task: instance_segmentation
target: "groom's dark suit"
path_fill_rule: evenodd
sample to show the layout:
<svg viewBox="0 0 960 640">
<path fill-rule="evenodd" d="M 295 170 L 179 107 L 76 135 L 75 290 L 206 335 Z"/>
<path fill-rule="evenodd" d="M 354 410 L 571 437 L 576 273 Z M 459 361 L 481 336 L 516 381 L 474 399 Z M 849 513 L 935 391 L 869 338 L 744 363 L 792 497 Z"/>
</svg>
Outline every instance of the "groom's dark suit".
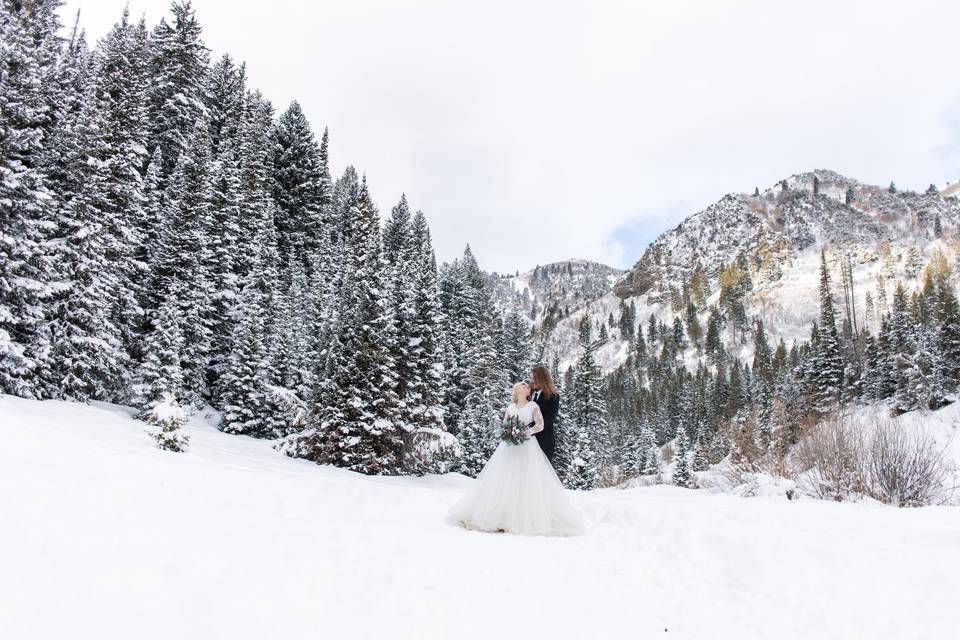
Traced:
<svg viewBox="0 0 960 640">
<path fill-rule="evenodd" d="M 544 420 L 544 427 L 542 431 L 535 434 L 539 445 L 550 461 L 553 464 L 555 452 L 555 437 L 554 426 L 559 410 L 560 399 L 558 393 L 549 398 L 542 397 L 542 392 L 538 390 L 533 392 L 530 399 L 537 403 Z"/>
</svg>

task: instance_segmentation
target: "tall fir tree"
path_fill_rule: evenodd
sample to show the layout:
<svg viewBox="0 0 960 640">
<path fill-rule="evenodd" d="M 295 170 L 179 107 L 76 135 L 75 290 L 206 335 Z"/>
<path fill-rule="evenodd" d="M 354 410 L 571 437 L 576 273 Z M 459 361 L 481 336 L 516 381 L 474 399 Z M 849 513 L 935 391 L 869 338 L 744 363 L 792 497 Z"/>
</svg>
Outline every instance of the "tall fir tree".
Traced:
<svg viewBox="0 0 960 640">
<path fill-rule="evenodd" d="M 278 207 L 276 222 L 278 233 L 278 250 L 281 264 L 286 265 L 292 256 L 306 265 L 310 256 L 327 243 L 323 236 L 329 232 L 325 215 L 323 166 L 321 160 L 321 150 L 299 103 L 294 101 L 277 121 L 270 135 L 273 152 L 272 165 L 272 193 Z"/>
<path fill-rule="evenodd" d="M 55 209 L 47 179 L 48 159 L 52 150 L 43 143 L 53 128 L 54 102 L 61 97 L 49 94 L 53 86 L 50 82 L 59 48 L 57 10 L 62 3 L 58 0 L 39 0 L 30 3 L 6 2 L 0 4 L 0 103 L 0 222 L 4 239 L 0 244 L 0 391 L 26 397 L 39 396 L 35 372 L 44 369 L 50 348 L 49 330 L 45 322 L 44 303 L 57 279 L 48 255 L 47 234 Z"/>
<path fill-rule="evenodd" d="M 398 423 L 398 399 L 396 395 L 396 369 L 390 354 L 390 315 L 382 296 L 386 278 L 378 216 L 364 179 L 352 195 L 344 242 L 344 275 L 338 304 L 340 311 L 332 336 L 326 372 L 329 379 L 321 402 L 314 411 L 314 426 L 300 437 L 295 454 L 368 474 L 394 474 L 401 470 L 403 441 L 401 427 Z"/>
<path fill-rule="evenodd" d="M 209 150 L 209 139 L 205 122 L 201 121 L 196 127 L 188 149 L 180 157 L 168 191 L 161 235 L 161 246 L 153 266 L 154 279 L 154 299 L 173 298 L 176 302 L 184 340 L 183 365 L 188 402 L 197 403 L 202 401 L 208 392 L 208 367 L 212 344 L 211 326 L 213 322 L 212 279 L 209 270 L 212 259 L 210 252 L 211 207 L 212 195 Z"/>
<path fill-rule="evenodd" d="M 814 360 L 817 400 L 824 406 L 836 403 L 839 398 L 843 379 L 844 365 L 840 338 L 836 324 L 836 316 L 831 288 L 829 270 L 825 251 L 822 251 L 820 273 L 820 312 L 818 341 Z"/>
<path fill-rule="evenodd" d="M 198 122 L 206 117 L 207 111 L 205 101 L 209 52 L 202 40 L 202 31 L 190 1 L 174 0 L 171 6 L 172 22 L 165 18 L 154 28 L 150 42 L 152 81 L 149 94 L 150 149 L 160 147 L 162 160 L 161 185 L 165 186 L 177 167 L 181 154 L 186 153 Z"/>
</svg>

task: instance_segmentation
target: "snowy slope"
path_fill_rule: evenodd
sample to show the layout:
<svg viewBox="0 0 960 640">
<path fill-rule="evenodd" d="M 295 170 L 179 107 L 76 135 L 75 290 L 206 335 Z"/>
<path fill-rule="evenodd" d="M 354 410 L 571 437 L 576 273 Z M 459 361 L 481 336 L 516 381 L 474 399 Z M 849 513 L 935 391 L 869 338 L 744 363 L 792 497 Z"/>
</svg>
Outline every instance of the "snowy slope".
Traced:
<svg viewBox="0 0 960 640">
<path fill-rule="evenodd" d="M 514 276 L 493 274 L 490 278 L 494 298 L 499 308 L 506 310 L 515 309 L 531 322 L 542 323 L 549 315 L 556 317 L 581 308 L 591 301 L 608 293 L 615 281 L 623 275 L 624 271 L 598 263 L 579 259 L 573 259 L 546 265 L 539 265 L 534 269 Z"/>
<path fill-rule="evenodd" d="M 201 638 L 556 638 L 952 638 L 960 622 L 954 596 L 960 591 L 960 509 L 948 507 L 901 510 L 869 504 L 839 504 L 778 498 L 744 499 L 670 487 L 603 490 L 572 495 L 589 522 L 589 535 L 573 539 L 542 539 L 468 532 L 442 523 L 445 511 L 469 481 L 457 475 L 416 479 L 367 477 L 283 457 L 270 449 L 270 442 L 225 435 L 198 421 L 189 427 L 192 449 L 183 455 L 159 451 L 123 407 L 28 401 L 0 396 L 0 497 L 0 628 L 4 637 L 25 640 L 66 637 L 106 639 Z"/>
<path fill-rule="evenodd" d="M 953 280 L 960 286 L 960 203 L 948 194 L 956 192 L 951 186 L 936 194 L 889 191 L 886 187 L 869 186 L 826 169 L 794 175 L 756 195 L 730 194 L 661 235 L 646 250 L 639 262 L 613 285 L 612 291 L 585 301 L 557 323 L 547 343 L 546 362 L 559 353 L 562 368 L 577 360 L 577 324 L 588 313 L 596 329 L 614 313 L 614 325 L 607 325 L 611 340 L 598 353 L 598 363 L 607 373 L 626 360 L 627 349 L 615 325 L 620 297 L 636 305 L 638 321 L 645 324 L 651 314 L 670 326 L 676 313 L 670 306 L 670 288 L 681 291 L 697 264 L 707 271 L 712 304 L 718 300 L 720 267 L 745 259 L 754 288 L 747 298 L 749 316 L 763 319 L 769 339 L 774 343 L 782 338 L 788 344 L 809 338 L 810 325 L 818 313 L 819 262 L 821 249 L 826 249 L 830 266 L 835 304 L 844 310 L 840 262 L 849 256 L 853 269 L 855 305 L 858 327 L 864 324 L 868 291 L 876 307 L 869 328 L 876 332 L 881 314 L 890 310 L 882 306 L 878 276 L 883 276 L 883 292 L 889 305 L 898 281 L 910 292 L 921 285 L 922 269 L 915 273 L 908 267 L 912 250 L 924 266 L 936 250 L 942 251 L 953 268 Z M 752 341 L 735 345 L 724 335 L 728 351 L 748 361 L 752 358 Z M 943 236 L 935 237 L 935 220 L 939 218 Z M 692 348 L 687 360 L 695 363 Z M 706 312 L 699 317 L 705 327 Z"/>
</svg>

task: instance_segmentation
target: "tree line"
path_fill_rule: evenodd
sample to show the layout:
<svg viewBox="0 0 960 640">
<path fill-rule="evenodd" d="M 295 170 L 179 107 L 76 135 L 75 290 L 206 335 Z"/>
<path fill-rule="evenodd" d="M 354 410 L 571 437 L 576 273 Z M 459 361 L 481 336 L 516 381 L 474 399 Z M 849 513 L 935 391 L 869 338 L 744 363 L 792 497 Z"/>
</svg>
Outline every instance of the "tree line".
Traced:
<svg viewBox="0 0 960 640">
<path fill-rule="evenodd" d="M 123 12 L 121 20 L 91 48 L 77 28 L 64 40 L 58 18 L 59 0 L 0 4 L 0 391 L 24 397 L 124 402 L 150 417 L 160 406 L 215 407 L 223 432 L 281 439 L 279 447 L 290 454 L 367 473 L 421 472 L 446 469 L 475 470 L 472 438 L 486 445 L 495 434 L 509 382 L 527 377 L 529 329 L 517 314 L 502 316 L 493 306 L 490 287 L 468 246 L 463 258 L 438 269 L 426 217 L 401 198 L 382 225 L 365 177 L 350 166 L 336 181 L 329 172 L 329 132 L 316 135 L 297 101 L 277 116 L 271 103 L 247 82 L 245 67 L 226 55 L 212 62 L 190 2 L 174 1 L 169 15 L 151 28 Z"/>
</svg>

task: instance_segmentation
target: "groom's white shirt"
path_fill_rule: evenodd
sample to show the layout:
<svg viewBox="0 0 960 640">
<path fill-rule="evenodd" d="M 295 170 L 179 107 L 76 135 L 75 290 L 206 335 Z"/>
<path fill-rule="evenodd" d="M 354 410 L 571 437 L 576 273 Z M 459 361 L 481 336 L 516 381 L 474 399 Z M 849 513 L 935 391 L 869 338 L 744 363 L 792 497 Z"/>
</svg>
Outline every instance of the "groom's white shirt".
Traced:
<svg viewBox="0 0 960 640">
<path fill-rule="evenodd" d="M 536 401 L 538 400 L 541 393 L 541 390 L 536 390 L 532 393 L 531 398 L 531 400 Z"/>
</svg>

